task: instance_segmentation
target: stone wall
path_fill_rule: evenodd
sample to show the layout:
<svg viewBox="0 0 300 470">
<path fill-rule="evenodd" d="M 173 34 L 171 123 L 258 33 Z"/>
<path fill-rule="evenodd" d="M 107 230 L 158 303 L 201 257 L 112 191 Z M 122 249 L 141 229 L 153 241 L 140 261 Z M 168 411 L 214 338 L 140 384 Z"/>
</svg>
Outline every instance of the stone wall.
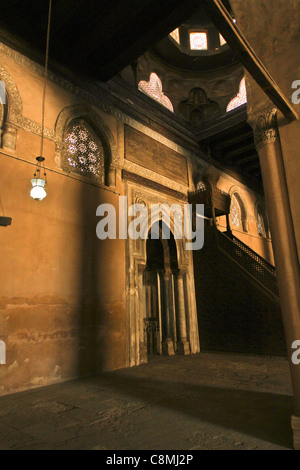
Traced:
<svg viewBox="0 0 300 470">
<path fill-rule="evenodd" d="M 188 190 L 194 190 L 192 172 L 207 164 L 200 157 L 176 143 L 177 139 L 164 136 L 120 111 L 107 92 L 96 89 L 94 85 L 77 86 L 71 80 L 50 74 L 47 92 L 45 124 L 45 152 L 48 183 L 47 196 L 41 203 L 29 197 L 36 158 L 40 151 L 41 129 L 41 107 L 43 83 L 43 68 L 17 52 L 0 43 L 0 79 L 4 81 L 7 89 L 7 101 L 1 139 L 0 197 L 6 215 L 13 218 L 11 227 L 0 229 L 1 244 L 0 301 L 0 339 L 7 344 L 7 364 L 0 367 L 0 394 L 52 383 L 83 375 L 139 364 L 138 334 L 133 323 L 135 312 L 139 315 L 138 283 L 134 280 L 139 252 L 131 249 L 125 240 L 111 240 L 99 241 L 96 236 L 96 208 L 104 202 L 115 205 L 118 220 L 119 195 L 134 194 L 122 177 L 123 170 L 141 177 L 135 186 L 142 195 L 146 192 L 143 181 L 153 182 L 167 189 L 163 198 L 164 202 L 176 203 L 176 194 L 182 194 L 185 201 Z M 90 117 L 96 127 L 105 137 L 111 152 L 109 185 L 97 183 L 86 177 L 73 173 L 63 165 L 64 130 L 71 118 Z M 158 172 L 158 166 L 138 162 L 135 155 L 128 159 L 125 143 L 125 124 L 144 135 L 147 142 L 152 139 L 165 147 L 166 155 L 173 155 L 174 167 L 185 159 L 187 175 L 184 179 L 173 178 L 171 170 Z M 186 271 L 188 290 L 186 294 L 190 318 L 196 319 L 192 256 L 186 256 Z M 237 186 L 253 203 L 259 196 L 224 173 L 220 173 L 220 188 L 228 192 L 232 186 Z M 257 238 L 248 236 L 246 243 L 267 257 L 268 240 L 261 240 L 258 247 Z M 189 328 L 192 353 L 199 350 L 196 324 Z M 157 200 L 161 190 L 147 187 L 148 201 Z"/>
<path fill-rule="evenodd" d="M 123 191 L 120 175 L 116 176 L 116 184 L 110 187 L 97 184 L 79 175 L 62 170 L 57 123 L 61 111 L 67 107 L 89 105 L 72 93 L 50 80 L 48 88 L 46 106 L 46 128 L 45 151 L 48 183 L 47 196 L 43 201 L 36 201 L 29 197 L 34 169 L 35 158 L 40 152 L 42 83 L 41 68 L 19 55 L 15 57 L 3 52 L 1 56 L 1 78 L 7 84 L 8 102 L 8 119 L 14 131 L 9 140 L 6 127 L 0 152 L 1 162 L 1 201 L 6 215 L 12 217 L 12 225 L 6 228 L 1 227 L 0 317 L 1 335 L 7 346 L 7 365 L 0 368 L 0 393 L 4 394 L 29 387 L 43 385 L 81 375 L 86 375 L 103 370 L 120 368 L 126 365 L 125 240 L 110 240 L 100 241 L 96 236 L 96 208 L 103 203 L 112 203 L 118 211 L 118 197 Z M 105 115 L 105 125 L 110 142 L 117 142 L 117 120 Z M 102 122 L 101 111 L 98 118 Z"/>
</svg>

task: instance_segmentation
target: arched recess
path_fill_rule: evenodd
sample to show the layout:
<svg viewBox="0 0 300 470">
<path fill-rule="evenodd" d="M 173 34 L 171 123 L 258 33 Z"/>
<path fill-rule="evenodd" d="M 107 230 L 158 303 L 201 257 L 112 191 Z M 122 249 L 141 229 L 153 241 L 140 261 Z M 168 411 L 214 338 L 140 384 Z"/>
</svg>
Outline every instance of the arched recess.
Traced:
<svg viewBox="0 0 300 470">
<path fill-rule="evenodd" d="M 266 213 L 265 207 L 262 201 L 261 200 L 257 200 L 255 206 L 255 218 L 257 227 L 257 231 L 258 233 L 261 237 L 265 237 L 270 239 L 271 237 L 268 220 Z"/>
<path fill-rule="evenodd" d="M 232 186 L 229 192 L 231 199 L 230 218 L 229 216 L 231 228 L 233 230 L 241 230 L 245 232 L 249 232 L 249 212 L 246 204 L 245 203 L 243 198 L 240 193 L 240 188 L 236 186 Z M 240 223 L 236 224 L 234 221 L 234 216 L 237 217 L 236 210 L 240 210 Z M 235 204 L 239 205 L 236 209 Z"/>
<path fill-rule="evenodd" d="M 174 239 L 177 256 L 177 272 L 181 285 L 184 292 L 184 300 L 186 316 L 187 340 L 189 344 L 190 352 L 193 354 L 200 352 L 198 325 L 194 281 L 193 258 L 192 251 L 186 251 L 185 246 L 186 240 L 184 234 L 181 240 L 174 237 L 177 225 L 182 225 L 182 208 L 170 216 L 168 209 L 163 207 L 164 203 L 167 204 L 171 202 L 160 200 L 160 207 L 155 208 L 152 203 L 143 196 L 143 200 L 137 198 L 132 201 L 128 201 L 129 205 L 132 203 L 144 204 L 147 208 L 148 212 L 148 222 L 143 230 L 145 234 L 144 238 L 135 240 L 128 238 L 126 247 L 128 268 L 126 274 L 127 312 L 127 356 L 128 366 L 132 366 L 147 362 L 147 353 L 145 352 L 144 333 L 144 319 L 143 312 L 145 312 L 145 289 L 144 276 L 147 269 L 147 238 L 152 226 L 168 219 L 167 227 L 173 235 L 170 237 Z M 186 353 L 187 347 L 185 343 L 177 347 L 181 348 L 182 354 Z M 172 349 L 167 349 L 166 354 L 170 353 Z M 169 276 L 168 269 L 165 275 Z M 160 281 L 165 283 L 165 278 Z M 165 273 L 161 273 L 162 279 Z M 166 244 L 166 240 L 161 242 Z"/>
<path fill-rule="evenodd" d="M 1 138 L 0 143 L 2 147 L 12 149 L 10 150 L 15 150 L 16 144 L 18 124 L 23 116 L 23 106 L 19 91 L 12 78 L 3 66 L 0 64 L 0 79 L 3 83 L 5 87 L 5 103 L 0 102 L 0 122 Z"/>
<path fill-rule="evenodd" d="M 57 119 L 55 127 L 56 154 L 59 159 L 60 166 L 64 171 L 71 172 L 72 169 L 66 160 L 66 153 L 65 155 L 66 146 L 65 137 L 71 124 L 74 122 L 85 122 L 87 125 L 100 140 L 105 151 L 105 166 L 104 170 L 105 176 L 104 181 L 107 186 L 115 186 L 116 178 L 116 170 L 119 160 L 117 145 L 113 136 L 109 128 L 93 107 L 85 104 L 80 104 L 66 107 L 61 111 Z"/>
</svg>

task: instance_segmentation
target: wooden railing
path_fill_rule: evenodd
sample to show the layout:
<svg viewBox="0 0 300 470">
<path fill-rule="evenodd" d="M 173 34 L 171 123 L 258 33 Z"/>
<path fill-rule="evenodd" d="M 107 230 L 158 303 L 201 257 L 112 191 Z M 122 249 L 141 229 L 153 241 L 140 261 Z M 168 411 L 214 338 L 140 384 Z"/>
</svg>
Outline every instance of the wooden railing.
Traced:
<svg viewBox="0 0 300 470">
<path fill-rule="evenodd" d="M 219 230 L 216 230 L 217 244 L 219 249 L 232 259 L 236 263 L 249 275 L 259 283 L 261 287 L 271 294 L 275 301 L 278 302 L 279 298 L 276 273 L 276 269 L 263 258 L 233 235 L 220 232 Z"/>
</svg>

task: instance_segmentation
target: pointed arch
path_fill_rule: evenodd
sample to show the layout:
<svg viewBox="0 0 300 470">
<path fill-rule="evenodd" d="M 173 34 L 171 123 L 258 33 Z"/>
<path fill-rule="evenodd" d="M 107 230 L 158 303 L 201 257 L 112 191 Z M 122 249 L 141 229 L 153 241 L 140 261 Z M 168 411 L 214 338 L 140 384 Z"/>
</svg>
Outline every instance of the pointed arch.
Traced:
<svg viewBox="0 0 300 470">
<path fill-rule="evenodd" d="M 264 237 L 271 238 L 270 233 L 268 221 L 265 208 L 263 203 L 261 200 L 257 200 L 255 206 L 255 218 L 257 226 L 257 231 L 259 236 Z"/>
<path fill-rule="evenodd" d="M 6 70 L 1 64 L 0 67 L 0 80 L 5 84 L 6 97 L 7 115 L 7 119 L 9 122 L 13 122 L 23 115 L 23 107 L 21 97 L 17 87 L 12 78 Z"/>
<path fill-rule="evenodd" d="M 230 219 L 230 223 L 233 229 L 241 230 L 247 232 L 249 231 L 248 222 L 248 209 L 245 203 L 243 198 L 240 193 L 240 187 L 234 186 L 229 190 L 229 195 L 231 196 Z"/>
<path fill-rule="evenodd" d="M 161 104 L 172 112 L 174 112 L 174 108 L 172 103 L 170 99 L 163 93 L 163 89 L 161 80 L 156 73 L 151 73 L 149 81 L 141 80 L 138 85 L 139 90 Z"/>
<path fill-rule="evenodd" d="M 23 107 L 21 97 L 17 87 L 12 78 L 3 66 L 0 64 L 0 80 L 5 88 L 5 100 L 0 100 L 0 146 L 6 147 L 14 150 L 16 146 L 17 130 L 16 126 L 21 120 L 23 116 Z"/>
<path fill-rule="evenodd" d="M 55 124 L 56 152 L 60 159 L 60 163 L 62 170 L 70 172 L 72 169 L 69 164 L 66 153 L 66 144 L 65 139 L 68 132 L 72 126 L 72 124 L 78 123 L 85 124 L 90 133 L 97 138 L 103 147 L 104 153 L 104 164 L 103 168 L 104 172 L 104 178 L 99 177 L 98 182 L 100 183 L 104 183 L 109 186 L 115 186 L 115 173 L 119 160 L 117 145 L 113 136 L 109 128 L 92 106 L 82 104 L 65 107 L 60 113 Z"/>
</svg>

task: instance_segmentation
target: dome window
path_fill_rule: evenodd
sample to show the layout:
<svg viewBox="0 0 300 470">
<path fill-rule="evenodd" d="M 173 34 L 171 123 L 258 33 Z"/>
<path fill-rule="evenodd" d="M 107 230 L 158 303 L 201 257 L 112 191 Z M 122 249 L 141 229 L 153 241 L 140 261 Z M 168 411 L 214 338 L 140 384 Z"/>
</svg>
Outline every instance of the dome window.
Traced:
<svg viewBox="0 0 300 470">
<path fill-rule="evenodd" d="M 227 44 L 227 42 L 221 34 L 219 34 L 220 44 L 222 46 L 226 44 Z"/>
<path fill-rule="evenodd" d="M 170 35 L 176 42 L 176 43 L 180 45 L 180 39 L 179 28 L 176 28 L 172 33 L 171 31 Z"/>
<path fill-rule="evenodd" d="M 190 49 L 193 50 L 207 50 L 208 48 L 208 44 L 207 33 L 205 32 L 191 32 L 190 35 Z"/>
</svg>

